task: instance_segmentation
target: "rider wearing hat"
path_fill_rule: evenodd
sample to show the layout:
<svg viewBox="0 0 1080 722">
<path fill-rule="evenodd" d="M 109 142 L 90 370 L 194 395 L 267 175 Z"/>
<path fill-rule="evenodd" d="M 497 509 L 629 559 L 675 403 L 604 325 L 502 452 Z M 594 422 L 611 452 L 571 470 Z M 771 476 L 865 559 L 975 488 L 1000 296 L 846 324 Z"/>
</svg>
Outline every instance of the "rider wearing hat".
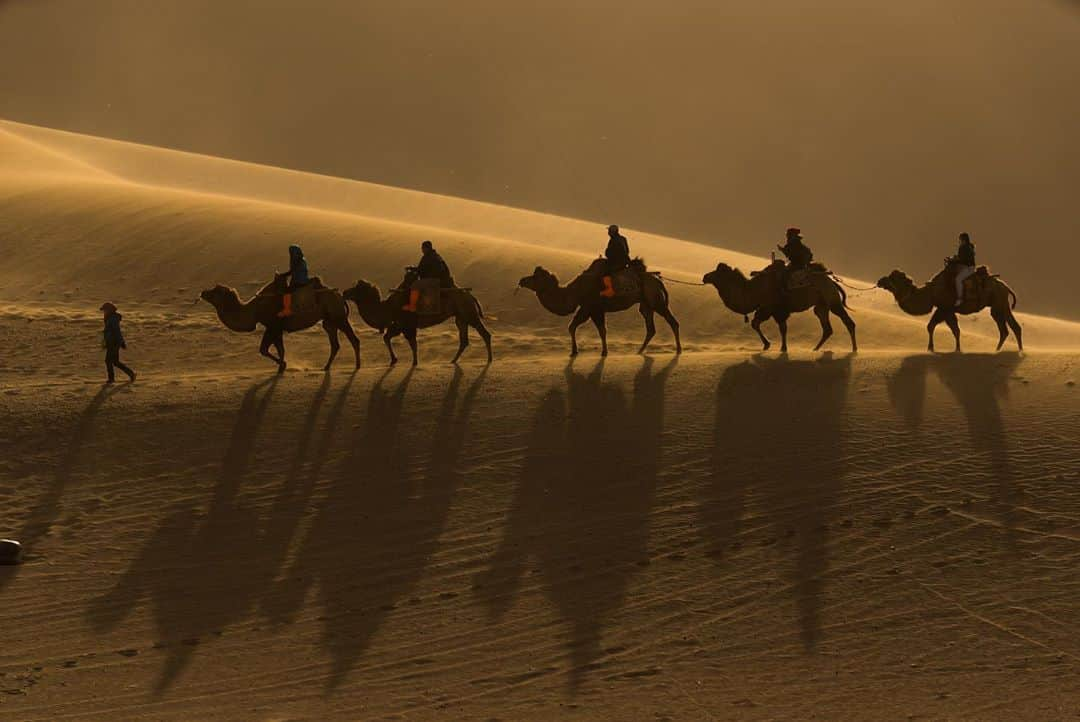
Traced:
<svg viewBox="0 0 1080 722">
<path fill-rule="evenodd" d="M 813 256 L 811 249 L 802 242 L 801 229 L 792 227 L 787 229 L 786 234 L 786 242 L 784 246 L 777 245 L 778 249 L 788 258 L 788 266 L 790 270 L 804 270 L 808 268 L 812 260 Z"/>
</svg>

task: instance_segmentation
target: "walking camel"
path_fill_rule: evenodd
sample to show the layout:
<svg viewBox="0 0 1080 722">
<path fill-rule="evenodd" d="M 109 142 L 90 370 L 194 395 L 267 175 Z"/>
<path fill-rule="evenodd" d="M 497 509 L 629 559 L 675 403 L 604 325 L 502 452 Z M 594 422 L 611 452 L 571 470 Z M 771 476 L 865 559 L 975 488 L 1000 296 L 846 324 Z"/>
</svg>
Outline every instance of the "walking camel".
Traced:
<svg viewBox="0 0 1080 722">
<path fill-rule="evenodd" d="M 749 313 L 754 314 L 750 324 L 762 341 L 764 350 L 768 350 L 771 344 L 760 328 L 762 322 L 774 317 L 781 334 L 781 353 L 787 353 L 787 320 L 792 314 L 812 309 L 820 322 L 822 335 L 814 350 L 819 350 L 833 333 L 829 317 L 830 313 L 839 317 L 849 333 L 853 352 L 857 350 L 855 323 L 847 311 L 846 292 L 825 272 L 812 270 L 806 273 L 807 285 L 784 290 L 783 274 L 771 267 L 748 278 L 738 269 L 719 262 L 716 269 L 703 276 L 703 283 L 714 286 L 725 306 L 746 318 Z"/>
<path fill-rule="evenodd" d="M 383 332 L 383 339 L 389 352 L 391 366 L 398 361 L 390 341 L 397 335 L 404 335 L 411 349 L 413 366 L 418 365 L 417 330 L 441 324 L 450 318 L 454 318 L 459 334 L 459 347 L 451 362 L 457 362 L 469 344 L 468 327 L 473 327 L 485 343 L 488 363 L 492 361 L 491 335 L 483 322 L 483 310 L 479 303 L 467 289 L 457 288 L 443 289 L 439 314 L 419 314 L 406 311 L 402 308 L 408 299 L 406 291 L 400 289 L 392 290 L 384 300 L 378 287 L 364 280 L 358 280 L 354 286 L 344 292 L 343 299 L 354 302 L 362 319 L 368 326 Z"/>
<path fill-rule="evenodd" d="M 636 304 L 645 322 L 646 333 L 638 353 L 644 352 L 655 334 L 654 312 L 664 318 L 670 326 L 675 338 L 676 353 L 682 352 L 678 321 L 670 311 L 668 293 L 658 275 L 648 272 L 640 259 L 632 260 L 630 268 L 637 272 L 639 283 L 634 292 L 606 298 L 599 295 L 599 279 L 606 267 L 604 259 L 596 259 L 589 268 L 566 286 L 561 286 L 556 275 L 537 265 L 532 275 L 522 278 L 518 286 L 534 291 L 544 309 L 561 316 L 573 315 L 568 328 L 571 339 L 571 357 L 578 354 L 576 335 L 577 327 L 591 318 L 598 331 L 602 345 L 601 356 L 608 355 L 605 317 L 607 313 L 625 311 Z"/>
<path fill-rule="evenodd" d="M 295 293 L 314 293 L 314 303 L 295 305 L 292 315 L 285 318 L 277 317 L 282 305 L 284 282 L 283 274 L 275 274 L 275 279 L 246 302 L 242 302 L 236 289 L 221 285 L 202 291 L 200 297 L 214 307 L 221 322 L 232 331 L 247 333 L 254 331 L 261 324 L 264 328 L 259 352 L 276 363 L 280 374 L 286 367 L 283 333 L 304 330 L 321 322 L 330 344 L 330 353 L 323 370 L 328 371 L 339 350 L 338 331 L 344 333 L 354 350 L 357 369 L 360 365 L 359 341 L 348 319 L 348 308 L 339 290 L 323 287 L 318 278 L 311 279 L 313 288 L 299 290 Z M 277 351 L 277 357 L 269 351 L 272 345 Z"/>
<path fill-rule="evenodd" d="M 942 270 L 927 283 L 917 287 L 913 280 L 900 270 L 896 270 L 878 280 L 877 286 L 891 292 L 901 309 L 911 315 L 924 315 L 933 312 L 927 327 L 928 335 L 928 350 L 934 352 L 934 332 L 937 325 L 944 321 L 955 337 L 955 351 L 960 352 L 960 331 L 956 314 L 975 314 L 988 307 L 999 331 L 999 339 L 996 349 L 1001 350 L 1011 328 L 1019 349 L 1023 350 L 1022 329 L 1013 313 L 1017 299 L 1011 288 L 996 276 L 987 274 L 985 267 L 981 267 L 967 282 L 976 284 L 976 293 L 973 298 L 966 295 L 959 306 L 955 306 L 955 290 L 952 273 L 947 268 Z"/>
</svg>

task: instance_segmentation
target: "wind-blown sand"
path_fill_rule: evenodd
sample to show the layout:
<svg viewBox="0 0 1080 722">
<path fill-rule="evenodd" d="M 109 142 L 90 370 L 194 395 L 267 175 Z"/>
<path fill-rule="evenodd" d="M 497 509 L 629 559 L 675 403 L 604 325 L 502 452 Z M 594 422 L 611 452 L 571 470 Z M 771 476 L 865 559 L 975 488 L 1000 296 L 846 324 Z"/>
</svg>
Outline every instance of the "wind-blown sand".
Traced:
<svg viewBox="0 0 1080 722">
<path fill-rule="evenodd" d="M 568 279 L 602 247 L 603 229 L 577 221 L 448 198 L 0 123 L 0 344 L 0 535 L 24 542 L 25 564 L 0 568 L 0 719 L 560 718 L 655 719 L 865 717 L 1057 718 L 1076 712 L 1078 660 L 1080 469 L 1080 325 L 1021 314 L 1028 353 L 994 353 L 989 316 L 963 321 L 966 354 L 925 355 L 925 320 L 903 316 L 881 291 L 851 294 L 862 352 L 850 356 L 841 330 L 823 355 L 809 353 L 818 326 L 809 314 L 794 320 L 790 358 L 758 353 L 757 337 L 706 288 L 670 286 L 689 352 L 677 358 L 662 323 L 650 357 L 632 356 L 643 331 L 634 311 L 611 318 L 612 357 L 601 363 L 593 330 L 582 328 L 583 355 L 569 364 L 564 323 L 513 286 L 539 262 Z M 494 318 L 496 364 L 485 368 L 475 339 L 461 369 L 447 365 L 457 335 L 449 328 L 421 333 L 421 368 L 389 368 L 377 335 L 361 332 L 364 369 L 354 374 L 344 353 L 330 376 L 318 372 L 327 350 L 321 330 L 289 336 L 290 372 L 280 377 L 256 354 L 257 336 L 228 333 L 195 295 L 216 281 L 251 292 L 285 261 L 287 243 L 301 240 L 316 272 L 339 287 L 362 277 L 390 287 L 429 236 Z M 627 230 L 635 251 L 669 276 L 695 282 L 720 259 L 750 269 L 763 260 Z M 120 305 L 138 383 L 103 389 L 97 306 L 108 297 Z"/>
</svg>

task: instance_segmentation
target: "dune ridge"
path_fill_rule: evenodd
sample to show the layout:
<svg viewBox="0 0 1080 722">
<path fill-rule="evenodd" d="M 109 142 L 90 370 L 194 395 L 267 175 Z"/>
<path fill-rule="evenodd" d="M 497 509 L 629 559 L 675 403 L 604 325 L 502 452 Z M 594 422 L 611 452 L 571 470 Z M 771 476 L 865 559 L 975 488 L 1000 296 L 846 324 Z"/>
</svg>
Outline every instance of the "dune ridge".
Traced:
<svg viewBox="0 0 1080 722">
<path fill-rule="evenodd" d="M 15 262 L 0 271 L 0 294 L 12 307 L 75 306 L 110 298 L 139 309 L 146 319 L 166 313 L 198 318 L 206 312 L 185 307 L 199 289 L 220 282 L 250 293 L 283 263 L 284 247 L 300 240 L 318 272 L 340 288 L 363 276 L 386 289 L 399 281 L 402 267 L 415 261 L 420 239 L 433 236 L 462 283 L 472 287 L 498 324 L 494 333 L 517 338 L 524 348 L 562 353 L 557 337 L 566 320 L 546 314 L 528 292 L 515 293 L 516 280 L 541 263 L 568 281 L 603 247 L 603 226 L 577 220 L 371 184 L 1 122 L 6 162 L 0 168 L 1 235 Z M 673 307 L 693 348 L 754 348 L 758 342 L 739 317 L 723 308 L 712 289 L 672 283 Z M 627 229 L 635 252 L 670 278 L 694 283 L 720 260 L 747 270 L 765 264 L 763 259 Z M 884 291 L 851 292 L 862 348 L 920 348 L 925 345 L 924 319 L 904 316 Z M 1072 348 L 1080 346 L 1080 324 L 1021 314 L 1030 348 Z M 638 314 L 624 313 L 611 317 L 612 337 L 629 349 L 641 334 Z M 993 343 L 993 323 L 984 316 L 962 321 L 971 350 L 985 349 Z M 792 342 L 805 345 L 816 339 L 817 323 L 809 313 L 792 319 Z M 449 329 L 429 333 L 434 344 L 449 343 Z M 50 163 L 48 175 L 29 174 L 39 161 Z M 830 348 L 842 351 L 846 340 L 836 335 Z M 671 340 L 662 329 L 656 340 L 662 349 Z M 872 285 L 863 279 L 848 279 L 854 287 Z M 534 342 L 536 336 L 550 337 L 544 346 Z"/>
</svg>

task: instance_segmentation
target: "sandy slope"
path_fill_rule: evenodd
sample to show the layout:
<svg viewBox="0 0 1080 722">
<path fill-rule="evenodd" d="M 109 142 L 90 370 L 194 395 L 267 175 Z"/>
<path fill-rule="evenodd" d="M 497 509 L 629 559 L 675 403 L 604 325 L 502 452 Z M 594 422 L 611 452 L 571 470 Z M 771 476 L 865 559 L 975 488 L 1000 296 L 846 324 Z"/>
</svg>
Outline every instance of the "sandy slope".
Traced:
<svg viewBox="0 0 1080 722">
<path fill-rule="evenodd" d="M 923 355 L 923 320 L 904 317 L 876 292 L 853 297 L 864 352 L 850 357 L 838 336 L 831 354 L 756 355 L 753 335 L 704 288 L 671 288 L 691 352 L 676 360 L 663 329 L 653 357 L 626 355 L 641 335 L 636 313 L 612 322 L 616 354 L 600 365 L 590 333 L 584 358 L 567 365 L 563 325 L 512 285 L 538 262 L 569 276 L 600 246 L 601 229 L 557 217 L 4 124 L 0 126 L 0 347 L 0 535 L 21 538 L 29 556 L 20 568 L 0 568 L 0 719 L 556 718 L 656 719 L 907 716 L 1047 719 L 1074 713 L 1078 697 L 1076 617 L 1080 415 L 1078 325 L 1023 315 L 1030 353 Z M 376 336 L 363 334 L 365 368 L 353 375 L 344 359 L 333 375 L 311 373 L 326 353 L 320 331 L 290 337 L 291 373 L 275 378 L 254 353 L 255 338 L 226 332 L 193 296 L 216 279 L 250 290 L 281 262 L 285 245 L 300 237 L 320 272 L 337 285 L 363 275 L 389 286 L 425 236 L 433 237 L 494 317 L 498 362 L 485 370 L 475 350 L 463 369 L 448 368 L 449 332 L 423 335 L 421 368 L 388 370 Z M 107 296 L 121 303 L 139 383 L 102 389 L 96 306 Z M 669 239 L 631 234 L 636 250 L 672 276 L 696 279 L 720 258 L 749 267 L 760 261 Z M 964 324 L 970 351 L 990 349 L 985 318 Z M 795 346 L 807 347 L 815 324 L 804 318 L 795 327 Z"/>
</svg>

